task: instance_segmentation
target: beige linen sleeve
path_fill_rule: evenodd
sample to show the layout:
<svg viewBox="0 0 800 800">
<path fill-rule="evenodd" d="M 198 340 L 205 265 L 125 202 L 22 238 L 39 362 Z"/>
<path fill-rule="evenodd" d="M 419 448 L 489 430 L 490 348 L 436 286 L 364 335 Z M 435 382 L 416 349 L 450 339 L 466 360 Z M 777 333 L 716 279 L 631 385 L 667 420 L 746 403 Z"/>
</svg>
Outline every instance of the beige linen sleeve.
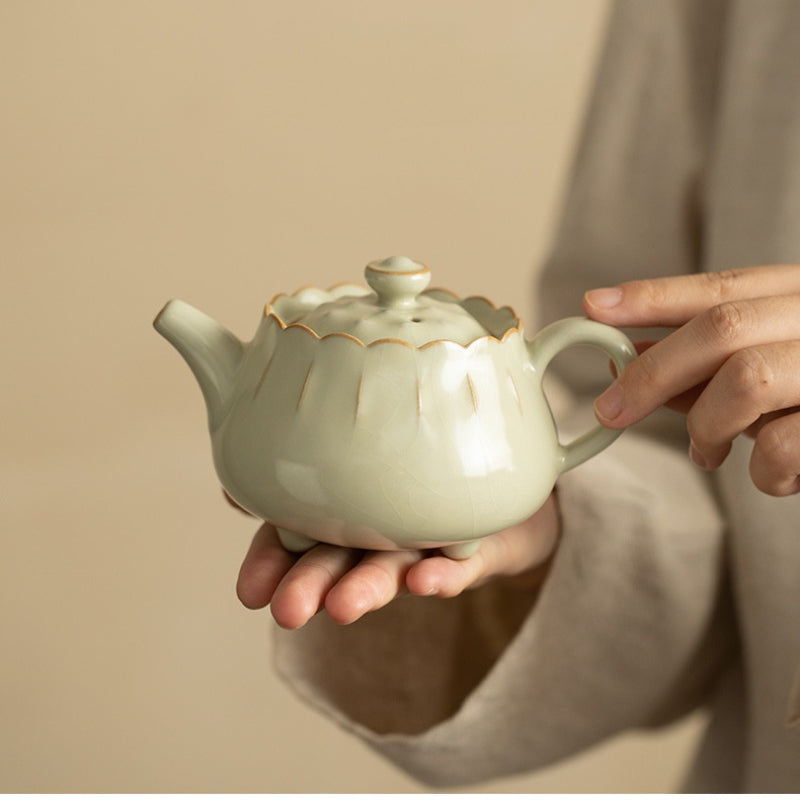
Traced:
<svg viewBox="0 0 800 800">
<path fill-rule="evenodd" d="M 530 613 L 531 595 L 496 584 L 450 600 L 407 598 L 348 627 L 340 629 L 321 615 L 300 632 L 278 632 L 278 672 L 304 697 L 420 780 L 436 785 L 458 785 L 546 765 L 632 726 L 653 724 L 678 715 L 701 699 L 731 645 L 723 578 L 722 525 L 713 502 L 683 454 L 664 449 L 658 453 L 647 440 L 632 434 L 618 441 L 606 453 L 565 476 L 558 493 L 565 512 L 562 539 L 550 573 Z"/>
<path fill-rule="evenodd" d="M 320 615 L 299 632 L 277 631 L 278 671 L 302 696 L 417 778 L 435 785 L 460 785 L 551 763 L 629 727 L 655 724 L 679 715 L 700 702 L 734 645 L 725 580 L 724 526 L 709 485 L 686 457 L 679 418 L 665 411 L 630 432 L 596 458 L 561 477 L 557 488 L 564 529 L 550 572 L 538 596 L 496 582 L 451 600 L 406 597 L 344 629 Z M 559 230 L 546 269 L 541 298 L 548 319 L 580 312 L 580 299 L 585 289 L 630 278 L 698 270 L 702 252 L 702 166 L 711 120 L 723 6 L 719 1 L 627 0 L 615 6 Z M 592 395 L 609 381 L 605 359 L 576 352 L 561 362 L 561 376 L 581 409 L 579 429 L 586 429 Z"/>
</svg>

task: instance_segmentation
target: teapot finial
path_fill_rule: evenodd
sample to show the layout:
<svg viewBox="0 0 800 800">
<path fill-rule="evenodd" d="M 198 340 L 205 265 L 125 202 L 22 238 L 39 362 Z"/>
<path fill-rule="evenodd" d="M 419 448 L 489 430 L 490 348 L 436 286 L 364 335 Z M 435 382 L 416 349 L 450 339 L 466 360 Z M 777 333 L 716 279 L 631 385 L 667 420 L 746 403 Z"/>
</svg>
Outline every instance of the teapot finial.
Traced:
<svg viewBox="0 0 800 800">
<path fill-rule="evenodd" d="M 405 256 L 393 256 L 382 260 L 369 263 L 365 269 L 365 277 L 368 284 L 377 293 L 379 304 L 385 307 L 400 307 L 412 305 L 418 296 L 430 283 L 431 273 L 428 267 Z"/>
</svg>

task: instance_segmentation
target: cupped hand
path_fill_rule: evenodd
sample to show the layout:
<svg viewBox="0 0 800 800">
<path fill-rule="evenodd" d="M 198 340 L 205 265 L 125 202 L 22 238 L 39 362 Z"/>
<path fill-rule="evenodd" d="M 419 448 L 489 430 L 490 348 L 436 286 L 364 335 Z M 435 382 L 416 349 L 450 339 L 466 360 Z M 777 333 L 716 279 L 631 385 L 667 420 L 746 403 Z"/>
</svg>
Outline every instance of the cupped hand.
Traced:
<svg viewBox="0 0 800 800">
<path fill-rule="evenodd" d="M 616 326 L 642 327 L 665 326 L 677 329 L 661 341 L 638 344 L 639 356 L 594 403 L 599 422 L 615 430 L 634 424 L 663 404 L 686 413 L 692 459 L 703 469 L 715 469 L 724 462 L 736 437 L 744 433 L 755 439 L 749 472 L 756 487 L 768 494 L 779 496 L 800 493 L 800 269 L 800 265 L 774 265 L 721 272 L 627 282 L 618 286 L 586 292 L 584 308 L 589 317 Z"/>
<path fill-rule="evenodd" d="M 266 523 L 257 531 L 241 567 L 236 592 L 246 608 L 257 609 L 269 605 L 273 616 L 280 627 L 297 629 L 319 612 L 327 613 L 338 624 L 348 624 L 404 595 L 452 597 L 494 578 L 511 579 L 522 587 L 535 588 L 543 579 L 559 534 L 559 520 L 555 497 L 551 495 L 543 507 L 528 520 L 484 539 L 476 554 L 459 562 L 434 552 L 412 551 L 362 551 L 320 543 L 302 555 L 289 553 L 281 546 L 274 527 Z"/>
</svg>

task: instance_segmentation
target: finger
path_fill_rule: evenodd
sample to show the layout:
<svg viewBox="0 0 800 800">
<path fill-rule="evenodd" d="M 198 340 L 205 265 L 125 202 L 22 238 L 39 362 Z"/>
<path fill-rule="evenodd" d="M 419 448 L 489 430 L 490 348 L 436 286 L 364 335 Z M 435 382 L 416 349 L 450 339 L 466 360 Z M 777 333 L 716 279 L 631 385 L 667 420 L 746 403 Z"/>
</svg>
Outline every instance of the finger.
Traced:
<svg viewBox="0 0 800 800">
<path fill-rule="evenodd" d="M 627 282 L 618 286 L 588 291 L 584 297 L 584 309 L 590 318 L 611 324 L 638 327 L 660 326 L 679 327 L 708 308 L 728 302 L 752 298 L 800 293 L 800 265 L 774 265 Z"/>
<path fill-rule="evenodd" d="M 487 567 L 486 550 L 492 537 L 488 537 L 482 541 L 476 553 L 466 559 L 456 560 L 443 555 L 434 555 L 419 562 L 410 569 L 406 577 L 407 588 L 412 594 L 423 596 L 455 597 L 466 589 L 477 584 L 478 580 L 487 576 Z"/>
<path fill-rule="evenodd" d="M 626 367 L 623 373 L 595 403 L 595 411 L 600 423 L 612 428 L 621 428 L 636 422 L 673 398 L 710 379 L 728 358 L 741 349 L 800 338 L 800 317 L 797 313 L 800 296 L 779 296 L 732 302 L 708 310 L 644 352 Z"/>
<path fill-rule="evenodd" d="M 665 404 L 668 408 L 680 413 L 687 414 L 694 404 L 707 384 L 704 382 L 668 400 Z M 637 354 L 640 355 L 657 343 L 658 340 L 641 340 L 633 343 Z M 614 378 L 620 375 L 613 361 L 609 361 L 609 368 Z"/>
<path fill-rule="evenodd" d="M 270 604 L 273 617 L 280 626 L 289 629 L 296 629 L 302 626 L 322 608 L 327 592 L 360 560 L 361 552 L 352 549 L 320 544 L 303 554 L 285 575 L 275 590 Z"/>
<path fill-rule="evenodd" d="M 527 520 L 506 530 L 483 539 L 477 552 L 465 560 L 455 560 L 440 555 L 422 560 L 409 570 L 406 581 L 409 591 L 417 595 L 436 595 L 442 597 L 455 597 L 466 589 L 477 587 L 490 577 L 515 575 L 532 570 L 546 561 L 553 551 L 558 533 L 558 522 L 555 504 L 551 498 L 540 511 Z"/>
<path fill-rule="evenodd" d="M 640 355 L 654 345 L 659 340 L 642 340 L 633 342 L 634 348 L 636 351 L 637 355 Z M 611 375 L 616 379 L 620 374 L 614 361 L 609 360 L 608 364 Z"/>
<path fill-rule="evenodd" d="M 756 437 L 750 463 L 750 475 L 757 488 L 771 496 L 786 496 L 800 493 L 800 417 L 800 413 L 793 413 L 773 420 L 763 426 Z"/>
<path fill-rule="evenodd" d="M 252 516 L 249 511 L 248 511 L 232 498 L 225 489 L 222 489 L 224 497 L 229 504 L 234 508 L 238 510 L 249 516 Z"/>
<path fill-rule="evenodd" d="M 408 569 L 422 558 L 420 551 L 400 551 L 396 552 L 370 552 L 331 588 L 324 601 L 325 610 L 334 621 L 341 624 L 350 624 L 368 612 L 383 607 L 399 595 L 405 593 L 405 577 Z"/>
<path fill-rule="evenodd" d="M 266 523 L 259 528 L 254 537 L 240 569 L 236 589 L 239 599 L 248 609 L 259 609 L 268 605 L 278 584 L 294 563 L 295 559 L 281 546 L 274 527 Z"/>
<path fill-rule="evenodd" d="M 689 413 L 696 403 L 707 385 L 706 381 L 692 388 L 663 403 L 667 408 L 685 415 Z"/>
<path fill-rule="evenodd" d="M 692 443 L 692 459 L 704 469 L 715 469 L 724 461 L 735 438 L 749 429 L 764 415 L 794 406 L 800 399 L 800 342 L 787 342 L 739 350 L 725 362 L 699 397 L 687 417 L 687 427 Z"/>
<path fill-rule="evenodd" d="M 753 439 L 755 439 L 763 426 L 774 420 L 789 414 L 797 413 L 800 409 L 800 405 L 796 405 L 789 408 L 778 411 L 771 412 L 763 415 L 754 423 L 747 428 L 744 432 L 745 435 Z"/>
</svg>

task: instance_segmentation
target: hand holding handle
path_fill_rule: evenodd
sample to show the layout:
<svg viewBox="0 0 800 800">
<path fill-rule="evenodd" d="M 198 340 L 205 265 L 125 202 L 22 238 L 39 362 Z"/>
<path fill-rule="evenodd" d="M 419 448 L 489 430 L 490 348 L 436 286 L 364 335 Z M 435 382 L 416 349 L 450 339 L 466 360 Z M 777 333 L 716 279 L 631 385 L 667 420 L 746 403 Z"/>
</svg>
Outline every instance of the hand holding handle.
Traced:
<svg viewBox="0 0 800 800">
<path fill-rule="evenodd" d="M 578 345 L 594 346 L 604 351 L 611 359 L 620 373 L 637 355 L 634 347 L 626 335 L 619 330 L 605 324 L 578 317 L 556 321 L 541 331 L 528 344 L 532 365 L 542 374 L 553 357 L 568 347 Z M 558 472 L 564 472 L 582 463 L 608 446 L 620 435 L 621 431 L 608 429 L 598 424 L 587 432 L 570 443 L 561 447 L 561 461 Z"/>
</svg>

